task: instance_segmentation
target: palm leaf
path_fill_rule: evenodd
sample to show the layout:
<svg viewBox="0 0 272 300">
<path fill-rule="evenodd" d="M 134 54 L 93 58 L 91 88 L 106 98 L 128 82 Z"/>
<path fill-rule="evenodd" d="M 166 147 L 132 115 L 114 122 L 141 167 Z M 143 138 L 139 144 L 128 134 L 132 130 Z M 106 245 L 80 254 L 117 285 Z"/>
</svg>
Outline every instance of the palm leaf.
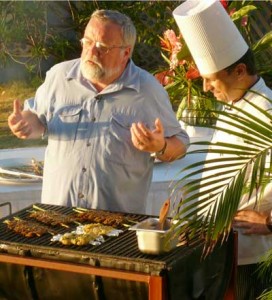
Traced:
<svg viewBox="0 0 272 300">
<path fill-rule="evenodd" d="M 242 7 L 237 11 L 236 11 L 232 14 L 231 18 L 234 22 L 241 19 L 243 17 L 249 15 L 249 13 L 255 10 L 257 10 L 257 7 L 253 5 L 247 5 Z"/>
<path fill-rule="evenodd" d="M 219 241 L 223 241 L 228 235 L 230 231 L 233 218 L 239 206 L 240 199 L 246 191 L 249 198 L 255 190 L 257 194 L 261 193 L 266 185 L 271 179 L 272 159 L 267 160 L 269 154 L 271 157 L 272 139 L 272 118 L 270 113 L 249 102 L 248 103 L 263 115 L 263 118 L 258 118 L 254 115 L 230 104 L 223 104 L 228 110 L 216 111 L 219 116 L 221 126 L 215 125 L 206 126 L 216 130 L 220 130 L 244 140 L 244 144 L 233 144 L 226 141 L 214 143 L 205 141 L 193 143 L 195 145 L 203 145 L 207 147 L 188 152 L 188 154 L 208 153 L 209 152 L 225 154 L 228 155 L 213 159 L 205 160 L 196 162 L 182 169 L 181 173 L 186 173 L 173 187 L 173 191 L 179 191 L 183 195 L 183 199 L 178 205 L 175 217 L 178 221 L 176 226 L 186 221 L 187 238 L 196 237 L 205 239 L 205 248 L 206 254 L 213 249 L 214 245 Z M 179 229 L 184 231 L 184 226 Z M 234 112 L 239 112 L 238 116 Z"/>
<path fill-rule="evenodd" d="M 268 49 L 271 49 L 272 45 L 272 31 L 269 31 L 260 39 L 252 46 L 252 50 L 253 50 L 255 56 L 258 55 L 264 51 Z"/>
</svg>

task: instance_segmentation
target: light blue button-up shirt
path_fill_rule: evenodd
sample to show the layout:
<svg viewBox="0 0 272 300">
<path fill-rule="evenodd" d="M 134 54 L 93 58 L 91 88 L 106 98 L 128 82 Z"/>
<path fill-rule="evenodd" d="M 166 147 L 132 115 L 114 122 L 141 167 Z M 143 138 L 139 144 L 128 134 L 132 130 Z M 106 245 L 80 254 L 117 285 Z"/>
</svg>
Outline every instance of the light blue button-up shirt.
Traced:
<svg viewBox="0 0 272 300">
<path fill-rule="evenodd" d="M 131 139 L 130 128 L 133 122 L 142 122 L 152 129 L 156 118 L 160 118 L 164 127 L 166 137 L 177 135 L 185 144 L 189 143 L 188 135 L 181 128 L 172 110 L 168 96 L 164 89 L 151 74 L 138 67 L 131 60 L 120 78 L 99 93 L 80 73 L 80 59 L 57 64 L 47 74 L 45 82 L 39 87 L 35 96 L 33 109 L 47 128 L 48 136 L 48 144 L 45 154 L 44 176 L 42 194 L 42 203 L 53 204 L 139 213 L 144 213 L 146 200 L 152 176 L 153 160 L 148 152 L 141 152 L 133 146 Z"/>
</svg>

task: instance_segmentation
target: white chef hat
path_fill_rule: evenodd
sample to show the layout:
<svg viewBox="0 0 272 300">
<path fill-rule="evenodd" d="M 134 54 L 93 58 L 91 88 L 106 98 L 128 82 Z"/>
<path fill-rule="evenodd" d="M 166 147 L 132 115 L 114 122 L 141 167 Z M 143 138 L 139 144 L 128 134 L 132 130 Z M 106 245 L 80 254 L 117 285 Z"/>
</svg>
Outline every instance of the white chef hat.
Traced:
<svg viewBox="0 0 272 300">
<path fill-rule="evenodd" d="M 246 53 L 249 48 L 239 31 L 227 13 L 221 3 L 217 0 L 187 0 L 179 6 L 173 11 L 173 15 L 183 37 L 201 74 L 204 75 L 215 73 L 231 65 L 237 61 Z"/>
</svg>

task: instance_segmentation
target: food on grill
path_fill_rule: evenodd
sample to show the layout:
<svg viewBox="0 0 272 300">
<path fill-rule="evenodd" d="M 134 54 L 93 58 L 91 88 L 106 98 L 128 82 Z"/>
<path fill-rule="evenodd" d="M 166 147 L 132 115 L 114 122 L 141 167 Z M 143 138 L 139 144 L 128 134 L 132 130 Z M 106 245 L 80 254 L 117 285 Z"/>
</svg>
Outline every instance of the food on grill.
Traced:
<svg viewBox="0 0 272 300">
<path fill-rule="evenodd" d="M 51 210 L 39 210 L 35 211 L 32 211 L 29 215 L 30 218 L 33 218 L 45 224 L 55 226 L 59 225 L 69 227 L 66 225 L 75 222 L 75 218 L 72 216 L 67 215 L 59 213 L 59 212 Z"/>
<path fill-rule="evenodd" d="M 71 233 L 66 233 L 60 238 L 60 242 L 65 245 L 76 245 L 80 246 L 89 244 L 97 238 L 97 235 L 95 234 L 88 233 L 78 234 L 73 232 Z"/>
<path fill-rule="evenodd" d="M 31 165 L 24 165 L 12 166 L 4 168 L 0 168 L 0 178 L 12 180 L 10 179 L 31 179 L 29 178 L 36 179 L 42 179 L 43 171 L 43 162 L 37 161 L 34 157 L 31 161 Z"/>
<path fill-rule="evenodd" d="M 5 220 L 4 223 L 6 223 L 9 229 L 25 237 L 39 237 L 49 232 L 51 232 L 50 231 L 48 227 L 34 222 L 30 222 L 25 220 L 18 219 L 14 219 L 12 220 Z"/>
<path fill-rule="evenodd" d="M 32 158 L 31 163 L 35 174 L 38 175 L 42 176 L 43 174 L 44 162 L 42 161 L 37 161 L 36 159 Z"/>
<path fill-rule="evenodd" d="M 96 223 L 94 224 L 89 224 L 77 226 L 75 231 L 54 235 L 50 241 L 56 242 L 56 241 L 60 242 L 64 245 L 74 245 L 81 246 L 89 244 L 95 245 L 99 245 L 105 242 L 104 236 L 109 236 L 113 237 L 119 236 L 120 233 L 123 232 L 122 230 L 113 228 L 112 226 L 103 225 L 103 224 Z"/>
<path fill-rule="evenodd" d="M 125 216 L 124 216 L 120 213 L 116 213 L 104 211 L 86 210 L 88 211 L 79 211 L 77 210 L 78 213 L 76 219 L 80 222 L 89 221 L 87 222 L 98 223 L 115 227 L 122 225 L 126 222 L 128 221 Z"/>
<path fill-rule="evenodd" d="M 82 226 L 83 232 L 87 234 L 93 234 L 97 236 L 101 235 L 105 235 L 114 230 L 114 227 L 101 224 L 97 223 L 92 223 L 94 224 L 89 224 Z"/>
</svg>

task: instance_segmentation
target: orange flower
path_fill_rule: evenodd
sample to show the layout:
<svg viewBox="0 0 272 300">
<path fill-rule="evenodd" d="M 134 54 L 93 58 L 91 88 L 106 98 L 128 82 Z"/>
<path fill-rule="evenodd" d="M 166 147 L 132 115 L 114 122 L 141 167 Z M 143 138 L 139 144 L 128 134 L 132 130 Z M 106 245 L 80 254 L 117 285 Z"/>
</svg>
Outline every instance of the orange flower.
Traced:
<svg viewBox="0 0 272 300">
<path fill-rule="evenodd" d="M 200 75 L 199 70 L 195 67 L 190 67 L 190 68 L 186 73 L 186 79 L 190 79 L 192 80 L 200 77 Z"/>
<path fill-rule="evenodd" d="M 155 73 L 155 78 L 164 86 L 168 85 L 169 83 L 173 82 L 172 76 L 174 76 L 174 74 L 173 70 L 167 70 L 165 71 L 160 72 L 156 74 Z"/>
<path fill-rule="evenodd" d="M 159 70 L 159 71 L 155 76 L 160 83 L 167 88 L 167 90 L 171 98 L 175 101 L 178 99 L 182 99 L 188 96 L 188 94 L 196 94 L 198 95 L 202 93 L 203 89 L 201 81 L 199 80 L 200 74 L 188 49 L 184 40 L 181 35 L 177 36 L 173 29 L 168 29 L 163 33 L 163 37 L 160 37 L 161 44 L 163 52 L 164 51 L 168 53 L 163 53 L 163 57 L 168 64 L 168 69 L 163 71 Z"/>
</svg>

